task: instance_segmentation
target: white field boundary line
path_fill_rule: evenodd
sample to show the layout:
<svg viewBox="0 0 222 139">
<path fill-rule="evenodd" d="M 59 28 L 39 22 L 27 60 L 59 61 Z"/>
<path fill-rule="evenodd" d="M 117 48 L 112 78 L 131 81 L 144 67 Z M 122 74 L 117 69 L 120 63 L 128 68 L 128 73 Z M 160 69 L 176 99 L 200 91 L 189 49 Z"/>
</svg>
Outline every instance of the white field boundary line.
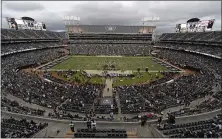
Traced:
<svg viewBox="0 0 222 139">
<path fill-rule="evenodd" d="M 184 70 L 180 68 L 175 66 L 168 62 L 158 58 L 154 57 L 153 58 L 159 61 L 164 62 L 164 63 L 169 65 L 181 71 L 186 72 Z"/>
<path fill-rule="evenodd" d="M 70 59 L 70 57 L 66 55 L 67 56 L 64 56 L 60 58 L 47 63 L 40 66 L 34 69 L 34 71 L 39 69 L 40 68 L 44 67 L 50 64 L 62 59 L 67 57 L 66 61 L 69 57 Z"/>
<path fill-rule="evenodd" d="M 61 119 L 49 118 L 37 116 L 28 115 L 15 113 L 6 111 L 0 111 L 3 113 L 14 115 L 25 117 L 40 119 L 45 120 L 54 121 L 58 122 L 69 123 L 70 121 L 71 120 L 66 120 L 62 119 L 64 120 Z M 215 110 L 208 112 L 198 114 L 192 115 L 183 116 L 179 117 L 176 117 L 176 119 L 190 118 L 194 117 L 201 116 L 209 114 L 216 113 L 218 112 L 219 114 L 221 111 L 221 109 L 216 109 L 218 110 Z M 120 122 L 104 121 L 97 121 L 97 123 L 107 123 L 122 124 L 137 124 L 141 122 Z M 153 120 L 150 120 L 146 122 L 149 123 L 157 122 L 157 119 Z M 74 121 L 72 122 L 81 123 L 85 123 L 85 121 Z M 163 120 L 167 120 L 167 118 L 163 118 Z"/>
<path fill-rule="evenodd" d="M 69 120 L 62 119 L 50 118 L 42 117 L 38 116 L 28 115 L 16 113 L 6 111 L 2 111 L 2 113 L 4 113 L 14 115 L 23 117 L 27 117 L 32 118 L 45 120 L 59 122 L 64 123 L 68 123 L 71 121 Z M 134 123 L 138 124 L 140 122 L 119 122 L 105 121 L 97 121 L 97 123 L 106 123 L 121 124 L 136 124 Z M 84 123 L 87 121 L 78 121 L 72 120 L 73 122 L 78 123 Z"/>
<path fill-rule="evenodd" d="M 92 56 L 91 54 L 90 56 L 84 55 L 73 55 L 69 57 L 99 57 L 97 58 L 101 57 L 105 57 L 110 58 L 108 57 L 113 58 L 111 57 L 115 58 L 113 57 L 118 58 L 145 58 L 143 59 L 147 58 L 151 58 L 150 59 L 154 57 L 150 56 L 114 56 L 116 55 L 111 56 L 99 55 Z"/>
<path fill-rule="evenodd" d="M 164 72 L 181 72 L 181 73 L 185 71 L 180 71 L 166 70 L 163 71 L 159 70 L 161 71 L 157 70 L 150 70 L 149 73 L 153 73 Z M 109 71 L 107 72 L 114 73 L 119 73 L 120 74 L 128 72 L 132 72 L 133 74 L 133 71 L 137 72 L 135 71 L 137 70 L 126 70 L 123 72 L 120 70 L 117 71 Z M 41 71 L 71 71 L 69 70 L 71 69 L 48 69 L 44 70 L 38 70 Z M 101 73 L 105 71 L 102 70 L 82 70 L 85 71 L 88 73 L 96 73 L 94 72 Z M 81 71 L 79 69 L 77 70 L 71 70 L 72 71 Z M 145 71 L 139 71 L 142 72 L 147 72 Z"/>
<path fill-rule="evenodd" d="M 166 70 L 157 70 L 159 71 L 155 70 L 151 70 L 148 72 L 181 72 L 179 73 L 185 72 L 184 70 L 173 65 L 168 62 L 165 61 L 157 58 L 155 57 L 148 56 L 146 57 L 140 57 L 134 56 L 136 57 L 131 56 L 127 57 L 128 56 L 102 56 L 104 55 L 96 56 L 87 56 L 75 55 L 77 56 L 73 55 L 71 56 L 69 56 L 69 58 L 78 57 L 85 57 L 83 58 L 90 57 L 103 57 L 110 58 L 108 57 L 113 58 L 111 57 L 115 58 L 113 57 L 126 58 L 148 58 L 152 59 L 153 58 L 159 61 L 164 62 L 164 63 L 169 65 L 179 70 L 180 71 Z M 48 70 L 43 70 L 46 71 L 68 71 L 68 69 L 46 69 Z M 91 70 L 89 71 L 93 71 L 100 72 L 100 70 L 94 70 L 86 69 L 83 71 Z M 45 66 L 52 63 L 57 61 L 56 59 L 55 61 L 47 63 L 47 64 L 43 66 Z M 73 71 L 80 71 L 80 69 L 76 69 L 78 70 L 70 70 Z M 124 70 L 127 71 L 135 71 L 133 70 Z M 146 71 L 142 71 L 140 72 L 144 72 Z M 118 72 L 119 74 L 119 71 L 115 71 Z M 157 64 L 159 64 L 158 62 Z"/>
<path fill-rule="evenodd" d="M 94 57 L 125 57 L 123 56 L 114 56 L 116 55 L 110 56 L 103 55 L 99 55 Z"/>
</svg>

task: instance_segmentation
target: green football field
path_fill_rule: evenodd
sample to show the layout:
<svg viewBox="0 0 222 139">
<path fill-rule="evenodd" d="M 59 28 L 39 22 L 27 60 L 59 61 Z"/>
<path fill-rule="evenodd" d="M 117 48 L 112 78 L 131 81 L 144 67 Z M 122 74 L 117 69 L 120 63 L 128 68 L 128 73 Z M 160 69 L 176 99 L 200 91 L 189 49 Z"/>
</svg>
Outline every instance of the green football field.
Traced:
<svg viewBox="0 0 222 139">
<path fill-rule="evenodd" d="M 165 71 L 166 69 L 165 67 L 157 63 L 152 60 L 152 57 L 110 57 L 103 56 L 105 57 L 89 56 L 72 56 L 69 59 L 53 67 L 52 68 L 52 69 L 57 70 L 65 70 L 69 69 L 76 70 L 103 70 L 105 64 L 111 64 L 115 65 L 115 68 L 119 70 L 130 70 L 137 71 L 138 68 L 142 69 L 141 70 L 141 71 L 145 71 L 145 68 L 148 67 L 150 71 Z"/>
<path fill-rule="evenodd" d="M 126 77 L 114 77 L 113 80 L 113 85 L 114 87 L 124 85 L 128 85 L 139 84 L 154 81 L 160 79 L 164 77 L 163 74 L 162 74 L 157 71 L 163 71 L 167 70 L 167 68 L 157 63 L 152 60 L 152 57 L 125 57 L 97 56 L 71 56 L 70 58 L 63 62 L 51 68 L 53 70 L 95 70 L 101 71 L 104 69 L 104 65 L 106 64 L 110 65 L 111 64 L 115 65 L 115 69 L 123 71 L 132 71 L 132 72 L 135 76 L 134 78 Z M 78 78 L 81 83 L 90 82 L 88 83 L 101 84 L 105 84 L 105 79 L 104 77 L 100 77 L 92 76 L 90 79 L 82 75 L 78 72 L 79 73 L 70 78 L 64 80 L 69 80 L 74 82 L 75 78 Z M 148 67 L 149 71 L 153 71 L 149 73 L 145 72 L 146 67 Z M 141 74 L 139 75 L 137 70 L 138 68 L 142 69 L 140 70 Z"/>
<path fill-rule="evenodd" d="M 150 82 L 163 78 L 164 76 L 163 74 L 156 72 L 146 73 L 148 72 L 141 72 L 141 74 L 140 74 L 137 72 L 132 73 L 136 76 L 132 78 L 124 77 L 116 77 L 112 80 L 114 81 L 113 84 L 114 87 L 119 86 L 126 85 L 141 84 Z"/>
</svg>

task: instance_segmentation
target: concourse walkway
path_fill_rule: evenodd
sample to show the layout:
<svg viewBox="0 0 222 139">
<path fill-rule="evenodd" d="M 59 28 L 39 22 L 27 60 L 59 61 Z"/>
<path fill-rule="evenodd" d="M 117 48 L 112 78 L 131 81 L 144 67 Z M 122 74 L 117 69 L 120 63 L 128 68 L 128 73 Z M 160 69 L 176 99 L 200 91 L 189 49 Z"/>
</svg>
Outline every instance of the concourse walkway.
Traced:
<svg viewBox="0 0 222 139">
<path fill-rule="evenodd" d="M 113 97 L 113 92 L 112 94 L 113 86 L 112 88 L 113 80 L 112 78 L 107 78 L 105 82 L 105 87 L 103 91 L 103 97 Z M 109 88 L 109 89 L 108 90 L 108 88 Z"/>
</svg>

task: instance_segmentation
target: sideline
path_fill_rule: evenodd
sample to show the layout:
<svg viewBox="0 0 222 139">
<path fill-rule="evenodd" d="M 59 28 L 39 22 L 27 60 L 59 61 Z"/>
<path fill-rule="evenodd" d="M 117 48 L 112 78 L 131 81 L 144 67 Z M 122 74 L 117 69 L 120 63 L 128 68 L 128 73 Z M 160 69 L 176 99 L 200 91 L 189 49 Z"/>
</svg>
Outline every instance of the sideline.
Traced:
<svg viewBox="0 0 222 139">
<path fill-rule="evenodd" d="M 179 72 L 185 72 L 185 70 L 170 63 L 169 62 L 159 58 L 155 57 L 152 57 L 155 59 L 169 65 L 179 70 L 181 71 Z"/>
<path fill-rule="evenodd" d="M 91 57 L 110 57 L 110 58 L 114 57 L 125 58 L 150 58 L 151 60 L 152 56 L 128 56 L 114 55 L 109 56 L 103 55 L 72 55 L 69 57 L 86 57 L 84 58 Z"/>
<path fill-rule="evenodd" d="M 66 56 L 63 56 L 59 58 L 52 61 L 48 62 L 33 69 L 33 71 L 39 70 L 39 69 L 53 63 L 58 61 L 64 59 L 66 60 L 70 58 L 70 56 L 68 55 L 64 55 Z M 40 71 L 41 71 L 42 70 L 40 70 Z"/>
<path fill-rule="evenodd" d="M 15 113 L 6 111 L 0 111 L 3 113 L 9 114 L 13 115 L 26 117 L 39 119 L 57 122 L 66 123 L 70 123 L 70 120 L 72 119 L 68 120 L 62 119 L 49 118 L 37 116 L 28 115 Z M 136 124 L 140 122 L 119 122 L 105 121 L 97 121 L 97 123 L 105 123 L 120 124 Z M 71 120 L 75 123 L 84 123 L 87 121 L 77 121 Z"/>
<path fill-rule="evenodd" d="M 14 115 L 26 117 L 39 119 L 51 121 L 64 123 L 68 123 L 71 121 L 69 120 L 64 120 L 52 118 L 48 118 L 36 116 L 27 115 L 21 114 L 10 112 L 4 111 L 0 111 L 3 113 Z M 176 117 L 176 119 L 181 120 L 181 119 L 190 118 L 201 116 L 202 116 L 215 113 L 220 113 L 221 111 L 221 109 L 218 109 L 216 110 L 204 113 L 197 114 L 193 115 L 182 116 L 180 117 Z M 119 121 L 121 122 L 104 121 L 97 121 L 97 123 L 105 123 L 110 124 L 108 123 L 112 124 L 110 123 L 115 124 L 137 124 L 141 122 L 123 122 Z M 156 118 L 155 120 L 150 120 L 146 122 L 148 123 L 154 123 L 158 120 Z M 74 121 L 72 122 L 79 123 L 85 123 L 85 121 Z M 167 120 L 167 118 L 163 118 L 163 120 Z"/>
</svg>

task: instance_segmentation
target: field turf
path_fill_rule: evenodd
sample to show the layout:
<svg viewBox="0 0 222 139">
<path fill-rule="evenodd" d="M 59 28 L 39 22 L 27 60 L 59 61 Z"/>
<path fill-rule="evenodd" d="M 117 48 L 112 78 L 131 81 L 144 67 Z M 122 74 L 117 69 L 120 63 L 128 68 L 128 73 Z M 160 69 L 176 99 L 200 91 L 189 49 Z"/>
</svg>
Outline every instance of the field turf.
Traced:
<svg viewBox="0 0 222 139">
<path fill-rule="evenodd" d="M 138 68 L 142 69 L 141 70 L 141 71 L 145 71 L 145 68 L 148 67 L 150 71 L 163 71 L 167 69 L 163 66 L 157 63 L 152 60 L 152 57 L 109 57 L 85 56 L 71 56 L 71 58 L 51 68 L 54 70 L 70 70 L 68 69 L 75 70 L 103 70 L 103 66 L 108 63 L 111 64 L 115 65 L 116 69 L 123 70 L 128 70 L 137 71 Z"/>
<path fill-rule="evenodd" d="M 146 73 L 148 72 L 141 72 L 141 74 L 140 74 L 137 72 L 132 73 L 136 76 L 134 78 L 124 77 L 115 77 L 113 80 L 113 85 L 114 87 L 118 86 L 129 85 L 138 84 L 142 84 L 154 81 L 160 79 L 164 77 L 163 74 L 156 72 Z"/>
<path fill-rule="evenodd" d="M 63 77 L 65 76 L 59 75 L 60 77 L 61 78 L 66 81 L 71 82 L 69 83 L 76 82 L 76 80 L 74 79 L 78 78 L 79 79 L 79 83 L 83 84 L 87 83 L 96 84 L 103 84 L 105 83 L 105 79 L 106 78 L 97 76 L 93 76 L 90 78 L 86 78 L 88 77 L 82 74 L 81 73 L 80 71 L 76 71 L 78 72 L 72 76 L 68 78 Z M 56 74 L 56 72 L 52 71 L 52 73 Z"/>
<path fill-rule="evenodd" d="M 115 57 L 103 56 L 105 57 L 99 56 L 71 56 L 70 58 L 63 62 L 50 69 L 55 70 L 99 70 L 103 70 L 103 66 L 106 64 L 110 65 L 111 64 L 115 65 L 116 69 L 118 70 L 125 71 L 127 70 L 132 71 L 135 76 L 134 78 L 128 77 L 117 77 L 113 78 L 113 86 L 129 85 L 146 83 L 149 82 L 165 77 L 160 73 L 157 71 L 165 71 L 166 69 L 167 68 L 157 63 L 152 60 L 152 57 Z M 74 81 L 76 77 L 81 80 L 79 81 L 82 83 L 87 83 L 85 82 L 96 84 L 104 84 L 105 82 L 105 78 L 103 77 L 92 76 L 90 79 L 84 76 L 79 72 L 78 73 L 68 79 L 64 79 L 71 81 L 76 82 Z M 146 67 L 148 67 L 149 71 L 153 71 L 148 73 L 144 71 Z M 141 69 L 139 74 L 137 70 L 139 68 Z"/>
</svg>

